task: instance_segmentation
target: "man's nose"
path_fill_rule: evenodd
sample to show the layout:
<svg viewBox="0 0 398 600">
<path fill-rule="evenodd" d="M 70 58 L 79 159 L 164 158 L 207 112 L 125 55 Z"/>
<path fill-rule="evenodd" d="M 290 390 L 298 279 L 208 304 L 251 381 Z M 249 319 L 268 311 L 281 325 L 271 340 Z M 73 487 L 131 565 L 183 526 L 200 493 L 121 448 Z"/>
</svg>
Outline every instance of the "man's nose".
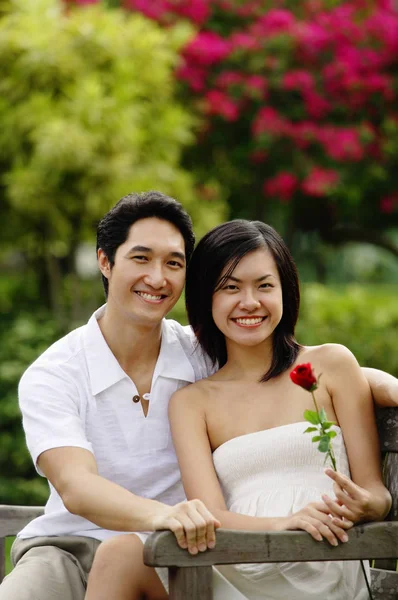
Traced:
<svg viewBox="0 0 398 600">
<path fill-rule="evenodd" d="M 158 289 L 164 288 L 166 284 L 164 272 L 162 266 L 153 264 L 148 272 L 145 276 L 144 280 L 146 284 L 153 288 Z"/>
</svg>

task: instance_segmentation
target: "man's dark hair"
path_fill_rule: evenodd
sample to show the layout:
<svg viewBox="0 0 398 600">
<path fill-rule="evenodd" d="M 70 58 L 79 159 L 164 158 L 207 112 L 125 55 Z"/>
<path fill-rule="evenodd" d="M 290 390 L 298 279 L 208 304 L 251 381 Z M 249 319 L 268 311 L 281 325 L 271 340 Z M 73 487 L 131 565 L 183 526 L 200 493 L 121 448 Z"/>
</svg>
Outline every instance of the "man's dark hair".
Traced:
<svg viewBox="0 0 398 600">
<path fill-rule="evenodd" d="M 100 221 L 97 228 L 97 252 L 100 247 L 107 257 L 112 268 L 114 264 L 116 252 L 119 246 L 126 241 L 131 226 L 139 220 L 154 217 L 171 223 L 179 230 L 184 239 L 186 260 L 188 264 L 193 251 L 195 240 L 191 218 L 179 202 L 172 198 L 158 191 L 150 191 L 141 193 L 131 193 L 120 199 L 117 203 Z M 108 293 L 108 279 L 102 274 L 105 297 Z"/>
<path fill-rule="evenodd" d="M 222 287 L 242 258 L 251 252 L 263 248 L 269 249 L 277 266 L 282 288 L 283 312 L 281 320 L 275 330 L 273 338 L 273 357 L 270 368 L 260 381 L 266 381 L 282 373 L 294 363 L 300 348 L 294 336 L 294 331 L 298 316 L 300 297 L 297 269 L 288 248 L 278 233 L 270 226 L 258 221 L 235 220 L 217 226 L 205 235 L 198 244 L 193 254 L 187 271 L 186 290 L 186 305 L 189 321 L 201 346 L 215 364 L 221 368 L 227 361 L 227 354 L 225 338 L 214 322 L 212 314 L 212 301 L 214 293 Z M 225 275 L 221 277 L 224 268 L 228 268 Z"/>
</svg>

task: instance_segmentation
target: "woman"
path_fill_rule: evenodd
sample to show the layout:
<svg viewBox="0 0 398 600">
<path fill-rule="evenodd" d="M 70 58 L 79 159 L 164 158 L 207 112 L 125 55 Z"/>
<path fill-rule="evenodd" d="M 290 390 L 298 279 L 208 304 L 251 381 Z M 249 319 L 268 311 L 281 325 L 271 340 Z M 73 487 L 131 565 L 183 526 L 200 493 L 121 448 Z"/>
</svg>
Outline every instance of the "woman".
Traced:
<svg viewBox="0 0 398 600">
<path fill-rule="evenodd" d="M 325 539 L 334 546 L 347 540 L 347 531 L 356 522 L 382 518 L 389 510 L 391 499 L 381 480 L 377 437 L 369 388 L 354 358 L 346 348 L 334 345 L 311 347 L 300 346 L 293 337 L 299 306 L 299 290 L 296 269 L 285 243 L 272 228 L 259 222 L 233 221 L 214 228 L 198 244 L 188 268 L 186 294 L 188 316 L 202 347 L 220 368 L 213 376 L 177 391 L 170 402 L 170 421 L 187 497 L 200 499 L 225 528 L 253 530 L 303 529 L 318 540 Z M 223 566 L 215 574 L 215 600 L 252 599 L 283 599 L 296 600 L 325 597 L 329 600 L 366 599 L 367 593 L 359 563 L 323 563 Z M 103 568 L 110 565 L 118 580 L 123 580 L 123 600 L 139 599 L 145 590 L 150 600 L 168 598 L 153 570 L 142 566 L 142 545 L 134 544 L 134 536 L 126 535 L 114 539 L 113 546 L 104 547 L 103 562 L 95 560 L 89 582 L 87 600 L 96 600 L 112 596 Z M 323 373 L 317 395 L 319 405 L 325 408 L 329 418 L 338 424 L 333 442 L 340 474 L 324 473 L 323 458 L 304 431 L 303 411 L 312 407 L 310 394 L 292 383 L 288 373 L 301 362 L 311 362 L 317 374 Z M 348 478 L 348 457 L 352 479 Z M 191 547 L 192 552 L 204 549 Z"/>
<path fill-rule="evenodd" d="M 299 288 L 295 265 L 284 242 L 272 228 L 260 222 L 234 221 L 216 227 L 203 238 L 194 252 L 187 274 L 186 300 L 189 319 L 201 346 L 220 368 L 213 376 L 178 391 L 171 400 L 169 416 L 187 498 L 200 498 L 224 528 L 254 530 L 304 529 L 317 540 L 326 539 L 333 545 L 348 540 L 346 530 L 359 521 L 383 519 L 390 507 L 391 499 L 381 480 L 377 434 L 369 388 L 353 355 L 344 347 L 332 344 L 310 347 L 300 346 L 293 337 L 299 306 Z M 364 599 L 368 597 L 364 578 L 358 562 L 240 565 L 220 567 L 220 571 L 247 599 L 305 599 L 325 597 L 329 600 Z M 309 362 L 322 377 L 317 392 L 318 404 L 324 407 L 329 419 L 336 422 L 336 436 L 333 441 L 339 473 L 323 469 L 324 457 L 304 432 L 308 424 L 303 422 L 303 411 L 313 408 L 310 393 L 291 383 L 289 373 L 297 364 Z"/>
</svg>

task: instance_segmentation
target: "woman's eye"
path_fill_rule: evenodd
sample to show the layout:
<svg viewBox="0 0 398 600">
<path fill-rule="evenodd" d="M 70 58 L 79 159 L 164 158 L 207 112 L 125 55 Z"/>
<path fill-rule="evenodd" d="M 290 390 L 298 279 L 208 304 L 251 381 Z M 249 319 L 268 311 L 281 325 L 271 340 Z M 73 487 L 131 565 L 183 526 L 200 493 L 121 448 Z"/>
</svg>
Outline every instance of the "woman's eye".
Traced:
<svg viewBox="0 0 398 600">
<path fill-rule="evenodd" d="M 274 287 L 272 285 L 268 283 L 263 283 L 265 284 L 261 284 L 260 287 L 260 288 L 265 289 Z"/>
<path fill-rule="evenodd" d="M 237 286 L 229 284 L 222 289 L 227 290 L 233 291 L 238 289 Z"/>
</svg>

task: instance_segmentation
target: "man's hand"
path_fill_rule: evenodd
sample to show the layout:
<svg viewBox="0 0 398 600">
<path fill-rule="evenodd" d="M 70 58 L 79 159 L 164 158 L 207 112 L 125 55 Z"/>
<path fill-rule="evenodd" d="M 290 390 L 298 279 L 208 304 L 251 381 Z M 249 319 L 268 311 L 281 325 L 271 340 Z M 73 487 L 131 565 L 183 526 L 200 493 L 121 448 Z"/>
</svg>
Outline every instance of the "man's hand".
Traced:
<svg viewBox="0 0 398 600">
<path fill-rule="evenodd" d="M 373 521 L 382 519 L 388 511 L 391 501 L 387 490 L 380 489 L 380 493 L 374 493 L 357 485 L 348 477 L 329 468 L 324 471 L 334 482 L 333 486 L 336 498 L 332 499 L 326 494 L 322 496 L 323 501 L 328 507 L 329 511 L 334 517 L 333 521 L 336 520 L 346 519 L 351 522 L 356 523 L 363 521 Z"/>
<path fill-rule="evenodd" d="M 170 529 L 175 535 L 178 543 L 181 548 L 188 549 L 189 553 L 194 555 L 209 548 L 214 548 L 216 539 L 215 534 L 215 530 L 221 526 L 221 523 L 215 518 L 201 501 L 196 500 L 186 501 L 170 507 L 165 505 L 161 515 L 156 515 L 153 521 L 153 530 Z"/>
</svg>

